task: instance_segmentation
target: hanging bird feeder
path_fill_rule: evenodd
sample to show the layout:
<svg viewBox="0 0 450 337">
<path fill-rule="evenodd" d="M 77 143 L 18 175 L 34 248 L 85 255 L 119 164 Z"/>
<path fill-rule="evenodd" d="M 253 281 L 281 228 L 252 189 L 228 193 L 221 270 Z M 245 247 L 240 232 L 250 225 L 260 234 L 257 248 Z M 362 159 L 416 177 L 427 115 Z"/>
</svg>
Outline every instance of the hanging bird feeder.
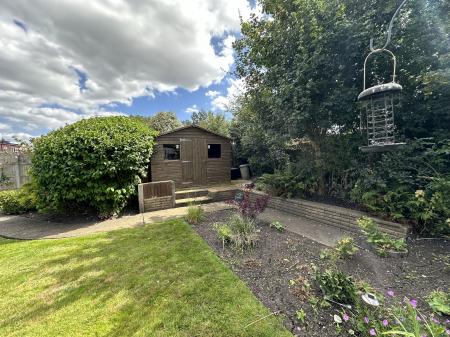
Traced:
<svg viewBox="0 0 450 337">
<path fill-rule="evenodd" d="M 361 103 L 363 113 L 361 115 L 361 129 L 365 129 L 367 133 L 368 145 L 360 147 L 360 150 L 364 152 L 382 152 L 395 150 L 404 146 L 406 143 L 397 143 L 395 140 L 395 135 L 394 112 L 399 95 L 402 90 L 402 86 L 396 82 L 396 60 L 395 56 L 390 50 L 386 49 L 391 40 L 391 34 L 393 21 L 400 9 L 407 0 L 404 0 L 394 14 L 389 25 L 387 41 L 383 47 L 377 49 L 373 48 L 373 39 L 370 40 L 370 52 L 367 56 L 364 62 L 364 66 L 363 91 L 359 94 L 358 99 Z M 393 65 L 392 82 L 381 84 L 366 88 L 366 74 L 367 62 L 370 57 L 382 53 L 387 53 L 392 57 Z"/>
</svg>

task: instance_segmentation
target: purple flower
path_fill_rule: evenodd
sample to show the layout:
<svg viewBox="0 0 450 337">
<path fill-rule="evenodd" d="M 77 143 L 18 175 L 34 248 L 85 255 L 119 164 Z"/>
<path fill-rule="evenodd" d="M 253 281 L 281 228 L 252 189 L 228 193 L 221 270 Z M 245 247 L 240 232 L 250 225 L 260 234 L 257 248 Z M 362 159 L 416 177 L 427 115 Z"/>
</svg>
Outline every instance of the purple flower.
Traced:
<svg viewBox="0 0 450 337">
<path fill-rule="evenodd" d="M 344 312 L 343 319 L 346 323 L 349 319 L 349 316 L 345 313 Z"/>
<path fill-rule="evenodd" d="M 373 328 L 369 330 L 369 334 L 372 336 L 375 336 L 376 334 L 375 328 L 374 330 Z"/>
<path fill-rule="evenodd" d="M 415 308 L 417 307 L 417 300 L 413 299 L 412 298 L 409 302 L 412 307 Z"/>
<path fill-rule="evenodd" d="M 417 315 L 416 319 L 419 323 L 420 322 L 423 320 L 418 316 Z"/>
<path fill-rule="evenodd" d="M 389 320 L 384 319 L 382 322 L 383 326 L 385 326 L 385 327 L 389 324 L 388 321 Z"/>
<path fill-rule="evenodd" d="M 366 317 L 364 317 L 364 321 L 367 325 L 369 323 L 369 319 L 366 315 Z"/>
<path fill-rule="evenodd" d="M 450 323 L 450 320 L 448 319 L 446 319 L 444 323 L 446 324 Z"/>
<path fill-rule="evenodd" d="M 393 297 L 395 296 L 395 294 L 393 290 L 388 290 L 387 293 L 388 296 Z"/>
<path fill-rule="evenodd" d="M 432 317 L 432 321 L 437 324 L 441 323 L 438 321 L 440 320 L 435 319 L 437 318 Z"/>
<path fill-rule="evenodd" d="M 450 330 L 448 329 L 445 330 L 445 331 L 447 335 L 450 335 Z"/>
</svg>

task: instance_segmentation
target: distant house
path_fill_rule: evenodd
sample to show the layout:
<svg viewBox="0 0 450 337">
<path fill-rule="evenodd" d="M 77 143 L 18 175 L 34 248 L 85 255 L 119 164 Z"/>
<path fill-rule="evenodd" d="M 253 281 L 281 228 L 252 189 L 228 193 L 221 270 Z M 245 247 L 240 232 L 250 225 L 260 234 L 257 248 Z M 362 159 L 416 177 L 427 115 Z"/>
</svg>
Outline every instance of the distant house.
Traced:
<svg viewBox="0 0 450 337">
<path fill-rule="evenodd" d="M 150 176 L 152 182 L 173 180 L 178 188 L 197 186 L 203 186 L 226 183 L 230 183 L 231 161 L 231 139 L 200 127 L 196 125 L 188 125 L 160 135 L 156 138 L 155 152 L 152 157 L 151 162 Z"/>
<path fill-rule="evenodd" d="M 12 143 L 3 139 L 1 139 L 0 142 L 0 152 L 20 152 L 20 146 L 21 145 Z"/>
</svg>

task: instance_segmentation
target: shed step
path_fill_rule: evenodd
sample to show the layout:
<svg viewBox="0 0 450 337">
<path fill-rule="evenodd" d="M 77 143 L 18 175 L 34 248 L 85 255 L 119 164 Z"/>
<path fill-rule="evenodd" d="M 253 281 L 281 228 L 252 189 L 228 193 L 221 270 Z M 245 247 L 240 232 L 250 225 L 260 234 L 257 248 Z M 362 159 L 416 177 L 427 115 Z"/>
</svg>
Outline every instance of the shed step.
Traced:
<svg viewBox="0 0 450 337">
<path fill-rule="evenodd" d="M 214 200 L 210 197 L 206 196 L 199 196 L 201 197 L 188 198 L 180 199 L 176 200 L 175 205 L 176 203 L 175 207 L 180 207 L 187 206 L 192 203 L 197 204 L 203 204 L 208 203 L 213 201 Z"/>
<path fill-rule="evenodd" d="M 178 200 L 180 200 L 190 198 L 194 198 L 206 196 L 208 195 L 208 190 L 206 189 L 191 189 L 187 190 L 180 190 L 175 192 L 176 198 Z"/>
</svg>

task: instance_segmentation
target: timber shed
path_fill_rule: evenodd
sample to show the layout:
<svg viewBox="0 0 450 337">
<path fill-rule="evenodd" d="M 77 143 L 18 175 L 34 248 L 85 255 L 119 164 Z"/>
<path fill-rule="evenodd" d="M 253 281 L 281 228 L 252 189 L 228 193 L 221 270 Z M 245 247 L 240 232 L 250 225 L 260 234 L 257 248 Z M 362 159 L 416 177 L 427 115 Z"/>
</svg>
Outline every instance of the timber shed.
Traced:
<svg viewBox="0 0 450 337">
<path fill-rule="evenodd" d="M 187 188 L 195 186 L 206 186 L 226 183 L 230 183 L 231 157 L 231 139 L 200 127 L 196 125 L 188 125 L 157 136 L 153 155 L 151 159 L 150 172 L 151 182 L 173 180 L 177 188 Z"/>
</svg>

